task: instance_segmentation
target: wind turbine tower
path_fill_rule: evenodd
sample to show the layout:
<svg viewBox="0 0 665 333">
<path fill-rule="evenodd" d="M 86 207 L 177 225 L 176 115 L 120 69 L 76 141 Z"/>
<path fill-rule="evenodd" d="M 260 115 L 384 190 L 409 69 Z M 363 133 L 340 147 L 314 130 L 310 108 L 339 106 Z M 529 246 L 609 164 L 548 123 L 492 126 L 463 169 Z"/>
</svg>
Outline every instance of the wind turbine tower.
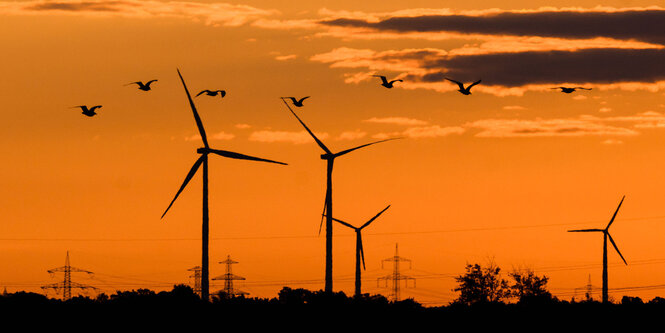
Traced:
<svg viewBox="0 0 665 333">
<path fill-rule="evenodd" d="M 364 250 L 362 240 L 362 235 L 361 233 L 364 228 L 368 226 L 384 212 L 391 206 L 389 205 L 361 226 L 360 227 L 356 227 L 348 223 L 335 218 L 332 219 L 335 221 L 354 230 L 356 233 L 355 266 L 355 297 L 359 297 L 362 295 L 361 290 L 361 272 L 360 265 L 362 260 L 362 266 L 365 270 L 365 265 Z"/>
<path fill-rule="evenodd" d="M 204 147 L 199 148 L 195 151 L 201 156 L 195 162 L 191 168 L 181 186 L 173 199 L 162 215 L 163 218 L 200 167 L 203 166 L 202 179 L 202 186 L 203 190 L 202 201 L 202 237 L 201 292 L 201 298 L 206 301 L 209 301 L 209 257 L 208 253 L 209 247 L 209 219 L 208 190 L 208 155 L 212 154 L 234 159 L 241 159 L 245 160 L 266 162 L 286 165 L 286 163 L 250 156 L 238 153 L 210 148 L 204 127 L 193 100 L 189 92 L 182 76 L 178 69 L 178 74 L 183 86 L 198 129 Z"/>
<path fill-rule="evenodd" d="M 609 303 L 608 288 L 608 272 L 607 249 L 607 242 L 609 238 L 609 240 L 625 264 L 627 265 L 626 261 L 619 250 L 616 244 L 609 233 L 609 229 L 616 217 L 620 207 L 626 196 L 623 196 L 614 214 L 605 229 L 586 229 L 570 230 L 567 232 L 602 232 L 604 241 L 603 242 L 603 261 L 602 284 L 602 303 Z"/>
<path fill-rule="evenodd" d="M 64 280 L 60 282 L 42 286 L 41 289 L 53 289 L 57 291 L 62 290 L 63 300 L 67 300 L 71 298 L 71 292 L 72 288 L 83 289 L 97 289 L 92 286 L 85 285 L 71 281 L 71 273 L 74 272 L 93 274 L 93 272 L 88 271 L 77 268 L 70 265 L 69 254 L 67 250 L 65 265 L 64 266 L 48 270 L 48 273 L 53 274 L 57 272 L 64 272 Z"/>
<path fill-rule="evenodd" d="M 414 281 L 413 286 L 415 289 L 415 278 L 414 278 L 401 274 L 400 269 L 400 262 L 409 262 L 409 270 L 411 267 L 411 260 L 399 256 L 398 251 L 398 244 L 396 244 L 395 254 L 392 258 L 384 259 L 382 262 L 382 269 L 384 262 L 393 262 L 393 271 L 392 275 L 388 275 L 383 277 L 378 278 L 377 283 L 382 280 L 386 280 L 386 287 L 388 279 L 392 281 L 392 293 L 390 296 L 394 299 L 392 300 L 396 302 L 400 300 L 400 295 L 401 281 L 404 280 L 405 282 L 405 287 L 408 287 L 408 281 L 410 280 Z"/>
<path fill-rule="evenodd" d="M 334 153 L 312 132 L 291 108 L 283 97 L 282 100 L 288 109 L 310 135 L 321 149 L 325 152 L 319 156 L 321 159 L 326 161 L 326 192 L 321 223 L 322 226 L 324 216 L 326 221 L 326 248 L 325 271 L 325 286 L 324 291 L 327 293 L 333 293 L 332 267 L 332 248 L 333 226 L 332 176 L 334 161 L 336 158 L 361 148 L 383 142 L 399 138 L 393 138 L 381 140 L 365 144 L 338 152 Z"/>
</svg>

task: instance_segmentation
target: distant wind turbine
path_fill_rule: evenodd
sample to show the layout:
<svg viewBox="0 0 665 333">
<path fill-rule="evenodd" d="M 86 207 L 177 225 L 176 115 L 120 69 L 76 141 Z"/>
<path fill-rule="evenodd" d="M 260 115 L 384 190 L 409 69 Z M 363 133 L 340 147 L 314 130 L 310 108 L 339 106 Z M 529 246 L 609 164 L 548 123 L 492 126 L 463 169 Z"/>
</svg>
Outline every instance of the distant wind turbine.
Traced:
<svg viewBox="0 0 665 333">
<path fill-rule="evenodd" d="M 201 155 L 196 161 L 188 173 L 183 183 L 161 217 L 164 217 L 180 194 L 195 174 L 201 165 L 203 165 L 203 183 L 202 238 L 201 292 L 202 300 L 209 301 L 209 262 L 208 258 L 209 224 L 208 197 L 208 156 L 210 153 L 229 158 L 274 163 L 286 165 L 286 163 L 255 157 L 233 152 L 221 150 L 211 149 L 208 143 L 207 137 L 200 117 L 182 76 L 178 70 L 177 70 L 185 91 L 197 125 L 204 147 L 197 149 L 197 153 Z"/>
<path fill-rule="evenodd" d="M 363 248 L 361 231 L 370 224 L 376 219 L 391 206 L 389 205 L 361 226 L 360 227 L 356 227 L 348 223 L 338 219 L 333 218 L 333 220 L 343 225 L 353 229 L 356 233 L 356 248 L 355 277 L 355 297 L 359 297 L 362 295 L 361 290 L 361 276 L 360 263 L 362 259 L 363 271 L 365 268 L 364 250 Z"/>
<path fill-rule="evenodd" d="M 608 274 L 607 251 L 607 242 L 608 238 L 619 255 L 625 264 L 627 265 L 626 261 L 619 250 L 616 244 L 609 233 L 609 229 L 615 219 L 621 205 L 625 198 L 625 196 L 623 196 L 614 214 L 605 229 L 588 229 L 570 230 L 567 232 L 602 232 L 604 237 L 603 248 L 603 262 L 602 285 L 602 302 L 607 303 L 609 299 L 608 294 Z"/>
<path fill-rule="evenodd" d="M 333 221 L 332 216 L 333 212 L 332 205 L 332 175 L 334 160 L 336 158 L 361 148 L 386 141 L 398 139 L 399 138 L 393 138 L 381 140 L 365 144 L 338 152 L 334 153 L 317 138 L 314 134 L 297 115 L 291 108 L 283 97 L 282 100 L 289 110 L 311 136 L 324 152 L 320 157 L 327 162 L 327 169 L 326 193 L 324 206 L 322 216 L 325 215 L 326 221 L 326 256 L 325 279 L 325 287 L 324 291 L 328 293 L 332 293 L 332 233 Z M 322 217 L 321 225 L 324 222 Z"/>
</svg>

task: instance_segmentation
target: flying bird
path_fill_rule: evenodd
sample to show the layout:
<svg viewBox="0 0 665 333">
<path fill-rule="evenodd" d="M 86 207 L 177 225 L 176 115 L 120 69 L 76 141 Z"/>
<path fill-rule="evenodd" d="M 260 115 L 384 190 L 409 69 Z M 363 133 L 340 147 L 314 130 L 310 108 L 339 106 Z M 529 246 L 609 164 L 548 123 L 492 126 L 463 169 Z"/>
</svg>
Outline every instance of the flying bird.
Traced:
<svg viewBox="0 0 665 333">
<path fill-rule="evenodd" d="M 550 89 L 561 89 L 561 92 L 565 93 L 569 93 L 568 94 L 573 92 L 577 89 L 588 90 L 592 90 L 592 88 L 576 87 L 555 87 Z"/>
<path fill-rule="evenodd" d="M 216 91 L 208 90 L 203 90 L 197 94 L 196 97 L 197 97 L 200 95 L 205 93 L 206 95 L 211 96 L 217 96 L 218 94 L 222 97 L 221 98 L 225 97 L 226 93 L 226 91 L 224 90 L 214 90 Z"/>
<path fill-rule="evenodd" d="M 403 80 L 399 79 L 388 81 L 386 77 L 385 76 L 377 75 L 372 75 L 376 77 L 380 77 L 382 81 L 382 83 L 381 85 L 387 88 L 393 88 L 394 81 L 395 82 L 403 82 Z"/>
<path fill-rule="evenodd" d="M 85 116 L 91 117 L 97 114 L 95 111 L 97 108 L 101 108 L 103 106 L 99 105 L 94 106 L 91 108 L 87 108 L 89 107 L 85 105 L 81 105 L 79 106 L 75 106 L 71 108 L 81 108 L 82 110 L 82 114 L 87 115 Z"/>
<path fill-rule="evenodd" d="M 294 106 L 298 107 L 302 107 L 303 105 L 303 101 L 311 96 L 307 96 L 300 99 L 299 100 L 294 97 L 281 97 L 283 98 L 287 98 L 291 99 L 292 102 Z"/>
<path fill-rule="evenodd" d="M 137 88 L 144 91 L 148 91 L 151 90 L 151 89 L 150 85 L 157 80 L 155 79 L 156 80 L 151 80 L 144 84 L 144 83 L 140 81 L 128 83 L 128 84 L 125 85 L 137 84 L 139 87 Z"/>
<path fill-rule="evenodd" d="M 471 94 L 470 89 L 481 82 L 481 80 L 479 80 L 471 84 L 465 88 L 463 84 L 464 83 L 458 82 L 460 81 L 453 80 L 449 78 L 445 78 L 448 80 L 455 83 L 459 86 L 459 92 L 465 95 L 469 95 Z"/>
</svg>

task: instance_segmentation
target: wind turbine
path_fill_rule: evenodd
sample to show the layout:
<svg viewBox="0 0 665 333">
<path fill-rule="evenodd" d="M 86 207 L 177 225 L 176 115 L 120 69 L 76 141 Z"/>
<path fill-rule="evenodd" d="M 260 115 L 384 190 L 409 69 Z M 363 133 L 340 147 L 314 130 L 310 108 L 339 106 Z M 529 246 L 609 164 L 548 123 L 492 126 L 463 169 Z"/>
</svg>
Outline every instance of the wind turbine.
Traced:
<svg viewBox="0 0 665 333">
<path fill-rule="evenodd" d="M 208 190 L 208 155 L 212 153 L 223 157 L 281 164 L 286 166 L 286 163 L 260 158 L 223 150 L 218 150 L 210 148 L 204 128 L 200 117 L 182 76 L 179 70 L 177 70 L 185 91 L 197 125 L 204 147 L 198 148 L 197 153 L 201 155 L 195 162 L 175 196 L 163 214 L 161 218 L 164 217 L 180 194 L 198 170 L 201 165 L 203 165 L 203 170 L 202 181 L 203 185 L 202 212 L 202 254 L 201 277 L 201 296 L 203 300 L 209 301 L 209 267 L 208 252 L 209 230 Z"/>
<path fill-rule="evenodd" d="M 360 227 L 355 227 L 352 225 L 339 219 L 333 218 L 333 220 L 341 224 L 350 228 L 354 229 L 356 233 L 356 248 L 355 277 L 355 297 L 361 297 L 361 277 L 360 262 L 362 259 L 363 271 L 365 268 L 364 250 L 363 248 L 361 231 L 370 224 L 376 219 L 391 206 L 389 205 L 381 211 L 372 218 L 365 223 Z"/>
<path fill-rule="evenodd" d="M 334 153 L 317 138 L 314 134 L 297 115 L 291 108 L 283 97 L 282 100 L 289 110 L 296 118 L 325 153 L 319 156 L 327 162 L 327 177 L 326 194 L 321 223 L 323 223 L 324 215 L 326 219 L 326 256 L 325 279 L 325 292 L 329 293 L 333 293 L 332 278 L 332 229 L 333 223 L 332 214 L 332 175 L 334 160 L 336 158 L 361 148 L 378 143 L 399 138 L 393 138 L 376 141 L 338 152 Z M 319 233 L 321 228 L 320 225 Z"/>
<path fill-rule="evenodd" d="M 604 237 L 603 248 L 603 262 L 602 285 L 602 302 L 607 303 L 609 298 L 608 295 L 608 274 L 607 251 L 607 242 L 608 238 L 619 255 L 626 265 L 628 265 L 626 261 L 619 250 L 616 244 L 609 233 L 609 229 L 612 224 L 613 223 L 621 205 L 625 198 L 625 194 L 621 200 L 614 214 L 605 229 L 590 229 L 568 230 L 568 232 L 602 232 Z"/>
</svg>

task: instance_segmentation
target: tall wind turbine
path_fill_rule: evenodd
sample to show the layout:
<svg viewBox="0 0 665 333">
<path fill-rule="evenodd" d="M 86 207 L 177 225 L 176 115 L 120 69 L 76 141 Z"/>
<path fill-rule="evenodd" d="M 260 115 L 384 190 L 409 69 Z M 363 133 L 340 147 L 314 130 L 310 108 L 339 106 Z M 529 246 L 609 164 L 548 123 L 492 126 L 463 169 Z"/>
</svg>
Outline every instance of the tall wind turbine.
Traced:
<svg viewBox="0 0 665 333">
<path fill-rule="evenodd" d="M 609 233 L 609 229 L 614 221 L 617 214 L 626 195 L 624 195 L 619 204 L 614 214 L 605 229 L 588 229 L 570 230 L 567 232 L 602 232 L 604 237 L 603 248 L 603 261 L 602 284 L 602 302 L 607 303 L 609 298 L 608 295 L 608 274 L 607 251 L 607 240 L 609 239 L 615 249 L 620 256 L 624 263 L 627 265 L 626 261 L 619 250 L 616 244 Z"/>
<path fill-rule="evenodd" d="M 202 254 L 201 277 L 201 296 L 203 300 L 209 301 L 209 264 L 208 253 L 209 231 L 208 189 L 208 155 L 212 153 L 223 157 L 281 164 L 286 166 L 286 163 L 260 158 L 250 156 L 238 153 L 210 148 L 201 118 L 198 113 L 194 103 L 183 78 L 178 69 L 177 71 L 181 80 L 196 122 L 204 147 L 198 148 L 197 153 L 201 155 L 195 162 L 175 196 L 161 217 L 164 217 L 180 194 L 198 170 L 202 164 L 203 168 L 202 182 L 203 186 L 202 211 Z"/>
<path fill-rule="evenodd" d="M 342 156 L 353 151 L 367 146 L 386 141 L 393 140 L 399 138 L 392 138 L 373 142 L 362 145 L 335 153 L 334 153 L 317 138 L 314 134 L 297 115 L 291 108 L 287 102 L 282 97 L 282 100 L 289 110 L 296 118 L 324 152 L 320 157 L 327 162 L 327 180 L 326 193 L 321 224 L 323 221 L 323 215 L 326 219 L 326 256 L 325 279 L 325 292 L 332 293 L 333 289 L 332 276 L 332 229 L 333 225 L 332 192 L 332 177 L 333 165 L 335 158 Z"/>
<path fill-rule="evenodd" d="M 350 228 L 354 229 L 356 233 L 356 248 L 355 277 L 355 297 L 361 297 L 361 276 L 360 263 L 362 259 L 363 271 L 365 268 L 364 250 L 363 248 L 361 231 L 370 224 L 376 219 L 391 206 L 389 205 L 381 211 L 372 218 L 365 223 L 360 227 L 356 227 L 348 223 L 338 219 L 334 218 L 333 220 L 341 224 Z"/>
</svg>

